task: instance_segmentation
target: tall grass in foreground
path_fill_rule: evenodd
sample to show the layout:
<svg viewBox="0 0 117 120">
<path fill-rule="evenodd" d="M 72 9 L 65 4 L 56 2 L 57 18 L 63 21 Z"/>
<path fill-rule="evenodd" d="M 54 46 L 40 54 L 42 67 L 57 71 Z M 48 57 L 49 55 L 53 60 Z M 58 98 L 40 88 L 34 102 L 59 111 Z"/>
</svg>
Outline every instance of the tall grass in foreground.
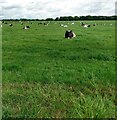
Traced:
<svg viewBox="0 0 117 120">
<path fill-rule="evenodd" d="M 86 85 L 85 87 L 70 85 L 53 83 L 49 84 L 45 84 L 37 83 L 33 84 L 27 83 L 21 84 L 17 83 L 13 84 L 5 84 L 3 87 L 3 113 L 3 117 L 27 118 L 115 118 L 115 100 L 114 96 L 115 94 L 114 87 L 110 87 L 107 89 L 92 86 L 92 88 L 88 88 Z"/>
</svg>

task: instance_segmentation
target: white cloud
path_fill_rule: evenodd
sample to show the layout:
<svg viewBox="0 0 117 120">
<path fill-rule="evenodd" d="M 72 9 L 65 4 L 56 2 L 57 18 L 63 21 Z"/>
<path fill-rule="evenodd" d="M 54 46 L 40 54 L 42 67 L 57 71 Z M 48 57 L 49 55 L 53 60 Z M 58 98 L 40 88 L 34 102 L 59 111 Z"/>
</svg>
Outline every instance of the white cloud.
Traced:
<svg viewBox="0 0 117 120">
<path fill-rule="evenodd" d="M 115 13 L 115 4 L 116 0 L 81 0 L 82 1 L 76 0 L 17 0 L 1 0 L 0 3 L 0 9 L 1 11 L 0 16 L 2 16 L 2 18 L 38 18 L 46 18 L 51 17 L 53 18 L 61 16 L 75 16 L 92 15 L 114 15 Z"/>
</svg>

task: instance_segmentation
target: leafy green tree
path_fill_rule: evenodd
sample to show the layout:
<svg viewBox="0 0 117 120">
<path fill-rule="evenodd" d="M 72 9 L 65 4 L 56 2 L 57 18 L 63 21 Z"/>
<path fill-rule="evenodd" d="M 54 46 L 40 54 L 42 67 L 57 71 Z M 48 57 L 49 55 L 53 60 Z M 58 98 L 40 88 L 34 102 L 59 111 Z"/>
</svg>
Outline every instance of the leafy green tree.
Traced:
<svg viewBox="0 0 117 120">
<path fill-rule="evenodd" d="M 47 18 L 46 21 L 53 21 L 55 19 L 51 18 Z"/>
</svg>

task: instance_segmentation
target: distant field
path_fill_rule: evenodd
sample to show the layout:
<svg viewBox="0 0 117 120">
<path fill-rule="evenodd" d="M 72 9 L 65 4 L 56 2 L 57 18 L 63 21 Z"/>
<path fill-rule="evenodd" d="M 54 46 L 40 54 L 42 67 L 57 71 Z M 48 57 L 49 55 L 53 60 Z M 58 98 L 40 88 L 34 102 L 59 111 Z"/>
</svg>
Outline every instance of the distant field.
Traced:
<svg viewBox="0 0 117 120">
<path fill-rule="evenodd" d="M 7 24 L 2 23 L 2 66 L 3 100 L 3 117 L 32 118 L 98 118 L 115 118 L 115 21 L 84 21 L 82 22 L 92 25 L 88 28 L 81 27 L 80 24 L 81 21 L 75 21 L 73 25 L 71 23 L 74 21 L 60 22 L 52 22 L 47 26 L 45 26 L 38 21 L 23 22 L 23 25 L 19 22 L 8 21 Z M 70 29 L 74 31 L 76 35 L 76 38 L 70 39 L 65 39 L 64 36 L 66 30 Z M 26 25 L 30 25 L 30 29 L 25 30 L 22 28 Z M 59 23 L 69 26 L 67 28 L 61 27 Z M 13 25 L 11 28 L 9 25 L 11 22 Z M 91 26 L 95 23 L 96 23 L 96 26 Z"/>
</svg>

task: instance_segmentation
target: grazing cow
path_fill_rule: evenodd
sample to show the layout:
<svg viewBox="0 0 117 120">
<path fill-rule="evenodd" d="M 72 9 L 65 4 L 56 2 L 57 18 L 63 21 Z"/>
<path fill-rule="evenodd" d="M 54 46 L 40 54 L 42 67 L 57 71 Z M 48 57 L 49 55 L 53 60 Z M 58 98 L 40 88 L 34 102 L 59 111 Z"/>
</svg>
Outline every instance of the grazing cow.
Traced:
<svg viewBox="0 0 117 120">
<path fill-rule="evenodd" d="M 64 28 L 69 27 L 66 25 L 64 25 Z"/>
<path fill-rule="evenodd" d="M 14 26 L 12 25 L 14 24 L 9 24 L 10 27 Z"/>
<path fill-rule="evenodd" d="M 87 25 L 82 26 L 86 28 L 87 28 Z"/>
<path fill-rule="evenodd" d="M 73 32 L 71 31 L 73 30 L 69 30 L 65 32 L 65 38 L 72 39 L 70 38 L 76 37 L 75 33 Z"/>
<path fill-rule="evenodd" d="M 30 29 L 30 26 L 26 26 L 24 27 L 22 28 L 24 29 Z"/>
<path fill-rule="evenodd" d="M 44 23 L 44 26 L 48 26 L 50 24 L 48 23 Z"/>
<path fill-rule="evenodd" d="M 42 22 L 38 23 L 38 25 L 43 23 L 40 23 Z"/>
<path fill-rule="evenodd" d="M 88 28 L 86 27 L 90 27 L 90 25 L 85 24 L 83 27 Z"/>
<path fill-rule="evenodd" d="M 96 22 L 95 24 L 92 25 L 95 26 L 96 26 Z"/>
<path fill-rule="evenodd" d="M 43 24 L 46 25 L 46 23 Z"/>
<path fill-rule="evenodd" d="M 61 26 L 64 26 L 62 23 Z"/>
<path fill-rule="evenodd" d="M 80 25 L 83 26 L 85 25 L 82 21 Z"/>
<path fill-rule="evenodd" d="M 81 26 L 85 27 L 86 28 L 91 26 L 86 24 L 85 24 L 82 22 L 81 21 Z"/>
</svg>

